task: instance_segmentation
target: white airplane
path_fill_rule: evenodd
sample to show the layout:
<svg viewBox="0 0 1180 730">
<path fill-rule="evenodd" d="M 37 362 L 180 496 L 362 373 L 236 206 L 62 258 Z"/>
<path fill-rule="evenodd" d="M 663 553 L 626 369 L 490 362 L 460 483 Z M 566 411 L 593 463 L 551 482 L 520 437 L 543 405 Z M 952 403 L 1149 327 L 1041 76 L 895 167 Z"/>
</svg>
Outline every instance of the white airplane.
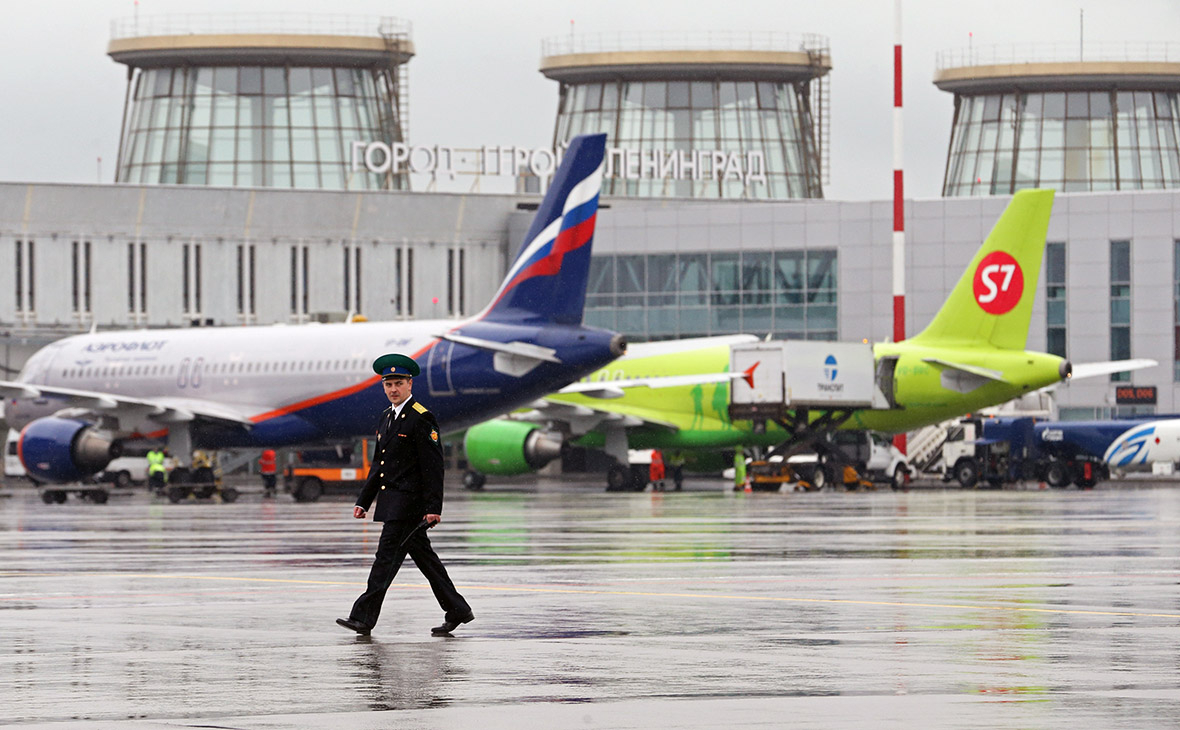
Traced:
<svg viewBox="0 0 1180 730">
<path fill-rule="evenodd" d="M 457 431 L 523 405 L 590 374 L 625 352 L 625 341 L 619 334 L 581 325 L 604 157 L 605 135 L 589 135 L 573 140 L 516 258 L 491 303 L 477 316 L 459 323 L 453 320 L 237 328 L 140 330 L 83 334 L 56 341 L 32 355 L 16 381 L 0 381 L 9 425 L 20 430 L 19 455 L 31 479 L 46 483 L 68 483 L 98 472 L 127 446 L 166 440 L 171 452 L 182 459 L 196 449 L 279 447 L 347 438 L 370 433 L 387 402 L 370 363 L 386 352 L 409 353 L 423 367 L 414 392 L 435 414 L 445 432 Z"/>
</svg>

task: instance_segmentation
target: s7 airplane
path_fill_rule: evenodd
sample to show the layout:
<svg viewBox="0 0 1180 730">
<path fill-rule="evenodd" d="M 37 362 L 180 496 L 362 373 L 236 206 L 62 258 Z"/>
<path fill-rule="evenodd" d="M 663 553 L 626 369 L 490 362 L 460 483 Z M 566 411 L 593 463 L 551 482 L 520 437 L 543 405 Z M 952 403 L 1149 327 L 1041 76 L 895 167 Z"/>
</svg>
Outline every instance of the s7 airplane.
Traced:
<svg viewBox="0 0 1180 730">
<path fill-rule="evenodd" d="M 626 350 L 621 335 L 581 324 L 603 167 L 605 134 L 574 139 L 501 286 L 483 312 L 468 320 L 355 323 L 320 325 L 116 331 L 78 335 L 54 342 L 32 356 L 15 382 L 0 382 L 8 423 L 21 431 L 19 455 L 32 480 L 63 484 L 98 472 L 127 445 L 164 440 L 185 465 L 193 449 L 277 447 L 370 434 L 387 402 L 370 364 L 382 353 L 399 352 L 413 356 L 423 368 L 414 392 L 435 413 L 444 431 L 456 431 L 519 407 L 603 367 Z"/>
<path fill-rule="evenodd" d="M 889 407 L 855 410 L 840 427 L 895 433 L 909 431 L 1001 403 L 1072 377 L 1085 377 L 1153 366 L 1154 360 L 1137 360 L 1077 365 L 1054 355 L 1025 350 L 1053 198 L 1051 189 L 1017 192 L 931 323 L 918 335 L 898 343 L 878 343 L 873 346 L 877 385 Z M 737 335 L 633 345 L 627 355 L 600 371 L 533 404 L 533 409 L 468 429 L 465 439 L 468 459 L 473 471 L 491 474 L 523 473 L 558 455 L 563 442 L 603 449 L 620 463 L 608 473 L 608 483 L 615 489 L 627 486 L 627 448 L 714 451 L 752 446 L 774 446 L 787 440 L 787 434 L 772 423 L 759 432 L 750 421 L 729 419 L 730 387 L 745 387 L 738 381 L 781 376 L 774 372 L 728 373 L 731 347 L 757 341 L 750 335 Z M 467 485 L 477 487 L 482 479 L 478 474 L 467 476 Z"/>
</svg>

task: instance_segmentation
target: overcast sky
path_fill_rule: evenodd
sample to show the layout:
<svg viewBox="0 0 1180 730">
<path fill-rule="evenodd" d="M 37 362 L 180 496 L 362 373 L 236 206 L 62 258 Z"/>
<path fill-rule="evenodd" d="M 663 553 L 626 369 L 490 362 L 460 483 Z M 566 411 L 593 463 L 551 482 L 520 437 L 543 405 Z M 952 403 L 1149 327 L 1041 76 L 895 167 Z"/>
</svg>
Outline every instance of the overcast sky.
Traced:
<svg viewBox="0 0 1180 730">
<path fill-rule="evenodd" d="M 323 13 L 394 17 L 412 22 L 417 55 L 410 63 L 410 141 L 415 144 L 472 147 L 497 144 L 539 148 L 551 142 L 558 85 L 538 73 L 541 40 L 574 32 L 579 35 L 633 31 L 765 31 L 825 34 L 830 40 L 834 68 L 832 72 L 831 182 L 825 196 L 841 200 L 887 199 L 891 194 L 893 0 L 708 0 L 512 0 L 401 0 L 318 0 L 140 0 L 139 16 L 190 13 Z M 135 14 L 134 0 L 30 0 L 5 3 L 0 32 L 0 140 L 0 182 L 112 182 L 125 83 L 125 68 L 106 57 L 111 20 Z M 1180 62 L 1180 3 L 1175 0 L 903 0 L 906 197 L 939 196 L 952 114 L 952 96 L 933 87 L 934 55 L 939 50 L 1031 43 L 1078 46 L 1080 11 L 1084 11 L 1084 41 L 1096 44 L 1175 41 L 1174 60 Z"/>
</svg>

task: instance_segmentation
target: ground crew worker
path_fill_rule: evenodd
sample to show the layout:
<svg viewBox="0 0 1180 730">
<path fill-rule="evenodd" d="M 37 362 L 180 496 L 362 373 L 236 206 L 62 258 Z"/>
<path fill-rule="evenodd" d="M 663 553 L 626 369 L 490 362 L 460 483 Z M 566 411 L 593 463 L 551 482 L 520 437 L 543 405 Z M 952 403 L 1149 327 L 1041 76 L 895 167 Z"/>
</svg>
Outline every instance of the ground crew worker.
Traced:
<svg viewBox="0 0 1180 730">
<path fill-rule="evenodd" d="M 154 446 L 148 452 L 146 456 L 148 464 L 148 482 L 149 490 L 155 491 L 157 494 L 162 493 L 166 485 L 167 477 L 165 465 L 165 455 L 163 450 L 159 446 Z"/>
<path fill-rule="evenodd" d="M 651 461 L 649 469 L 649 475 L 653 490 L 660 491 L 664 491 L 665 467 L 662 454 L 657 448 L 651 451 Z"/>
<path fill-rule="evenodd" d="M 744 453 L 741 449 L 736 449 L 734 455 L 734 481 L 735 489 L 744 489 L 747 483 L 747 478 L 746 463 Z"/>
<path fill-rule="evenodd" d="M 276 490 L 276 472 L 277 464 L 275 451 L 272 449 L 267 449 L 261 452 L 258 462 L 259 470 L 264 486 L 264 498 L 274 498 Z"/>
<path fill-rule="evenodd" d="M 447 635 L 459 626 L 474 620 L 472 609 L 456 589 L 427 537 L 426 529 L 440 522 L 443 499 L 443 456 L 436 418 L 411 395 L 413 378 L 421 373 L 418 364 L 406 355 L 389 354 L 378 357 L 372 366 L 381 377 L 384 391 L 392 406 L 383 413 L 377 433 L 377 442 L 369 476 L 354 506 L 353 517 L 363 519 L 376 499 L 373 520 L 384 524 L 365 592 L 356 600 L 347 619 L 336 619 L 337 624 L 367 636 L 378 619 L 386 593 L 407 554 L 427 579 L 445 615 L 443 624 L 432 629 L 434 635 Z"/>
<path fill-rule="evenodd" d="M 683 451 L 677 450 L 671 453 L 667 462 L 667 466 L 674 483 L 674 490 L 679 492 L 682 488 L 683 480 L 683 467 L 686 461 Z"/>
</svg>

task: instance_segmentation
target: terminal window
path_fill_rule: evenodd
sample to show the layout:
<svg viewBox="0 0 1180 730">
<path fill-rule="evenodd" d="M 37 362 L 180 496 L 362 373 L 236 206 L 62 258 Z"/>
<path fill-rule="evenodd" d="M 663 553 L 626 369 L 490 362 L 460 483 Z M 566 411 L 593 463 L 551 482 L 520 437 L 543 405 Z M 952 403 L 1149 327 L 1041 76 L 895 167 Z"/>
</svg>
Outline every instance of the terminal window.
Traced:
<svg viewBox="0 0 1180 730">
<path fill-rule="evenodd" d="M 629 334 L 641 341 L 736 333 L 740 332 L 794 339 L 833 340 L 838 336 L 837 253 L 833 248 L 801 251 L 758 251 L 601 256 L 592 257 L 587 299 L 587 323 Z"/>
</svg>

